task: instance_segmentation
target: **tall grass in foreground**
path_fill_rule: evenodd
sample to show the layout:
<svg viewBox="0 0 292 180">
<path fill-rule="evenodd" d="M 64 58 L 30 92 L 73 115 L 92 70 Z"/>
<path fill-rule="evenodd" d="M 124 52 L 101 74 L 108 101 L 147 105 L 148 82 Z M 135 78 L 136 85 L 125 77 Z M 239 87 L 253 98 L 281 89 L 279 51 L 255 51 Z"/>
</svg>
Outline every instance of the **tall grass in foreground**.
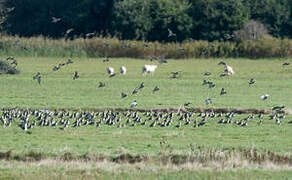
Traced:
<svg viewBox="0 0 292 180">
<path fill-rule="evenodd" d="M 236 42 L 220 42 L 194 41 L 192 42 L 188 41 L 181 43 L 166 43 L 152 42 L 148 43 L 141 41 L 123 41 L 116 38 L 101 38 L 97 37 L 90 39 L 79 38 L 72 40 L 60 39 L 56 40 L 40 36 L 40 37 L 23 38 L 8 36 L 1 36 L 0 43 L 0 56 L 20 56 L 65 57 L 106 57 L 104 56 L 114 57 L 149 58 L 153 56 L 164 56 L 167 58 L 181 59 L 186 58 L 202 58 L 237 57 L 262 58 L 271 57 L 292 57 L 292 39 L 284 39 L 268 38 L 270 39 Z"/>
</svg>

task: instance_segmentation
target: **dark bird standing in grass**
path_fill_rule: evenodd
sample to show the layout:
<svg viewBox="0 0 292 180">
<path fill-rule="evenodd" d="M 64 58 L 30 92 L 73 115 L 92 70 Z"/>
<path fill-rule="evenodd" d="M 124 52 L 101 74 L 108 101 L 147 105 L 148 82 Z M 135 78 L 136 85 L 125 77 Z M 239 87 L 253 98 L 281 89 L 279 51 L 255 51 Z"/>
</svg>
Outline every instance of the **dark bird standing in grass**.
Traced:
<svg viewBox="0 0 292 180">
<path fill-rule="evenodd" d="M 211 72 L 205 72 L 204 75 L 206 76 L 210 76 L 211 74 Z"/>
<path fill-rule="evenodd" d="M 224 95 L 227 94 L 226 90 L 223 88 L 222 87 L 220 94 L 220 95 Z"/>
<path fill-rule="evenodd" d="M 251 78 L 249 82 L 249 86 L 253 84 L 255 84 L 255 82 L 254 78 Z"/>
<path fill-rule="evenodd" d="M 79 77 L 79 75 L 77 71 L 74 72 L 73 80 L 80 78 Z"/>
<path fill-rule="evenodd" d="M 289 62 L 285 62 L 281 65 L 286 66 L 290 65 L 290 63 Z"/>
<path fill-rule="evenodd" d="M 35 78 L 40 85 L 41 82 L 41 75 L 39 71 L 37 74 L 33 76 L 33 80 L 35 80 Z"/>
<path fill-rule="evenodd" d="M 68 64 L 72 64 L 74 62 L 70 59 L 68 59 L 66 63 L 68 66 Z"/>
<path fill-rule="evenodd" d="M 122 100 L 123 99 L 127 97 L 127 94 L 126 94 L 122 92 L 121 95 Z"/>
<path fill-rule="evenodd" d="M 98 88 L 100 88 L 105 87 L 105 83 L 101 82 L 99 82 L 99 84 Z"/>
<path fill-rule="evenodd" d="M 157 86 L 155 86 L 154 90 L 153 88 L 153 93 L 155 93 L 155 92 L 160 90 L 161 89 Z"/>
<path fill-rule="evenodd" d="M 109 78 L 115 77 L 116 75 L 116 73 L 113 73 L 109 75 Z"/>
</svg>

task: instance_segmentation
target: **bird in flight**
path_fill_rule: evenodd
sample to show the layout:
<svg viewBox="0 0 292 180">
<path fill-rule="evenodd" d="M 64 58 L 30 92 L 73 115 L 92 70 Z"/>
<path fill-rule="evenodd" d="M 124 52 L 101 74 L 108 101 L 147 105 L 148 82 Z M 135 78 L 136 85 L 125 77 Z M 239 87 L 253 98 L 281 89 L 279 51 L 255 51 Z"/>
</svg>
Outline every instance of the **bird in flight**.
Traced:
<svg viewBox="0 0 292 180">
<path fill-rule="evenodd" d="M 51 22 L 54 23 L 60 22 L 61 20 L 61 18 L 52 17 L 52 18 Z"/>
<path fill-rule="evenodd" d="M 168 28 L 168 37 L 176 36 L 176 34 L 174 34 L 172 30 Z"/>
</svg>

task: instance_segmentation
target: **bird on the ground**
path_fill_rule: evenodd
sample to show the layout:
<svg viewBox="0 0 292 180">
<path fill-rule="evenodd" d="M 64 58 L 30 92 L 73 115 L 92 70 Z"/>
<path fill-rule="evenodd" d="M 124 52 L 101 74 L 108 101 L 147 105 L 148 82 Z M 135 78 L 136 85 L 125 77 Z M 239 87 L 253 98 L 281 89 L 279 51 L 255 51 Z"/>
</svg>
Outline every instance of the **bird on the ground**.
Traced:
<svg viewBox="0 0 292 180">
<path fill-rule="evenodd" d="M 270 98 L 270 95 L 268 94 L 264 94 L 266 95 L 262 95 L 261 98 L 263 101 L 267 100 L 269 96 Z"/>
<path fill-rule="evenodd" d="M 137 87 L 138 90 L 142 89 L 146 86 L 144 86 L 144 82 L 143 81 L 140 85 L 140 86 Z"/>
<path fill-rule="evenodd" d="M 155 92 L 160 90 L 161 89 L 157 86 L 155 86 L 153 90 L 153 93 L 155 93 Z"/>
<path fill-rule="evenodd" d="M 281 65 L 286 66 L 291 64 L 289 62 L 285 62 Z"/>
<path fill-rule="evenodd" d="M 10 57 L 12 56 L 6 58 L 7 62 L 9 60 L 15 60 L 15 57 Z"/>
<path fill-rule="evenodd" d="M 73 80 L 80 78 L 79 77 L 79 75 L 77 71 L 74 72 Z"/>
<path fill-rule="evenodd" d="M 207 76 L 211 75 L 211 72 L 205 72 L 204 75 Z"/>
<path fill-rule="evenodd" d="M 166 63 L 168 63 L 166 59 L 165 60 L 164 56 L 161 56 L 160 62 L 161 64 Z"/>
<path fill-rule="evenodd" d="M 226 90 L 223 88 L 222 87 L 220 94 L 221 95 L 227 94 Z"/>
<path fill-rule="evenodd" d="M 133 100 L 135 101 L 130 104 L 130 108 L 133 108 L 137 106 L 137 104 L 136 100 Z"/>
<path fill-rule="evenodd" d="M 74 62 L 70 59 L 68 59 L 66 63 L 68 66 L 68 64 L 72 64 Z"/>
<path fill-rule="evenodd" d="M 280 111 L 284 108 L 286 107 L 283 105 L 279 106 L 276 106 L 271 109 L 275 111 Z"/>
<path fill-rule="evenodd" d="M 187 107 L 193 103 L 190 102 L 186 102 L 188 103 L 184 103 L 184 106 Z"/>
<path fill-rule="evenodd" d="M 223 61 L 221 61 L 217 64 L 220 65 L 225 65 L 227 64 Z"/>
<path fill-rule="evenodd" d="M 14 59 L 11 63 L 11 65 L 13 65 L 17 66 L 18 64 L 19 63 L 15 60 Z"/>
<path fill-rule="evenodd" d="M 102 61 L 105 62 L 109 62 L 109 58 L 107 57 Z"/>
<path fill-rule="evenodd" d="M 122 92 L 121 95 L 122 100 L 123 99 L 127 97 L 127 94 L 126 94 Z"/>
<path fill-rule="evenodd" d="M 41 82 L 41 75 L 39 71 L 37 74 L 33 76 L 33 80 L 35 80 L 35 78 L 40 85 Z"/>
<path fill-rule="evenodd" d="M 55 66 L 51 69 L 54 71 L 56 71 L 60 69 L 60 67 L 59 66 Z"/>
<path fill-rule="evenodd" d="M 209 98 L 205 100 L 205 104 L 208 105 L 212 103 L 212 100 L 213 99 Z"/>
<path fill-rule="evenodd" d="M 251 78 L 249 82 L 249 85 L 255 84 L 255 79 L 253 78 Z"/>
<path fill-rule="evenodd" d="M 117 73 L 113 73 L 109 75 L 109 78 L 111 78 L 117 75 L 115 74 Z"/>
<path fill-rule="evenodd" d="M 99 84 L 98 88 L 100 88 L 105 87 L 105 83 L 101 82 L 99 82 Z"/>
<path fill-rule="evenodd" d="M 139 92 L 137 88 L 135 88 L 132 93 L 133 94 L 131 95 L 136 94 Z"/>
</svg>

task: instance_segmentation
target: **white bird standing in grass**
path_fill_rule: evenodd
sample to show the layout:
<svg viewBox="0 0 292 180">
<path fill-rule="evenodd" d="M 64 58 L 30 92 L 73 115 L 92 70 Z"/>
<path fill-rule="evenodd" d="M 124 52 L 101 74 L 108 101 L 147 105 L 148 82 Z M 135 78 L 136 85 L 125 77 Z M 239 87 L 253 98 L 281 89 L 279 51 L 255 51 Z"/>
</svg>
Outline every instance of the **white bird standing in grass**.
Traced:
<svg viewBox="0 0 292 180">
<path fill-rule="evenodd" d="M 133 100 L 135 101 L 130 104 L 130 108 L 133 108 L 137 106 L 137 104 L 136 100 Z"/>
<path fill-rule="evenodd" d="M 123 75 L 125 75 L 127 71 L 125 66 L 121 66 L 120 69 L 120 73 Z"/>
</svg>

